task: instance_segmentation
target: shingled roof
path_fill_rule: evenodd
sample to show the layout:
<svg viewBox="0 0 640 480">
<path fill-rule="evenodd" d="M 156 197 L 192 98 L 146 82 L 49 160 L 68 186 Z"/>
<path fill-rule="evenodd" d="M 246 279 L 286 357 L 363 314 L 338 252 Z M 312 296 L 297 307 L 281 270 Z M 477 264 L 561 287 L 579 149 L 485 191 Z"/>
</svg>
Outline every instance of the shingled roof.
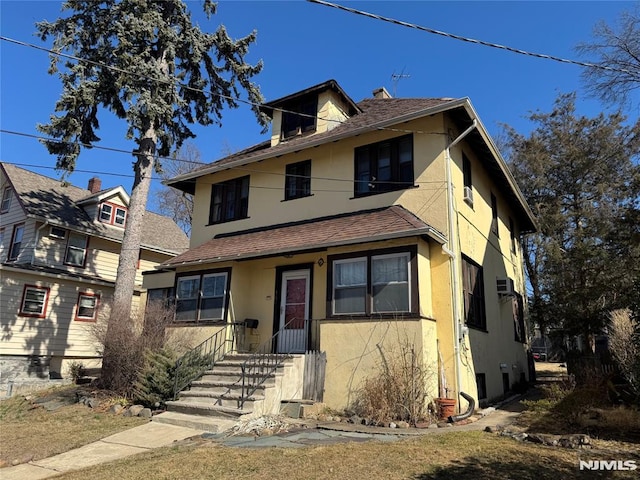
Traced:
<svg viewBox="0 0 640 480">
<path fill-rule="evenodd" d="M 372 98 L 356 103 L 361 111 L 357 114 L 350 117 L 336 127 L 328 131 L 311 135 L 295 137 L 271 146 L 270 140 L 260 143 L 211 163 L 195 169 L 188 173 L 176 177 L 166 183 L 171 186 L 189 193 L 194 193 L 195 185 L 194 179 L 202 175 L 223 169 L 231 165 L 242 165 L 310 147 L 331 142 L 350 137 L 363 132 L 399 123 L 414 116 L 427 115 L 430 110 L 443 110 L 460 106 L 464 103 L 464 99 L 439 98 L 387 98 L 383 99 Z"/>
<path fill-rule="evenodd" d="M 52 224 L 93 235 L 121 242 L 124 234 L 124 230 L 93 221 L 86 212 L 78 203 L 96 195 L 89 190 L 71 185 L 65 185 L 61 181 L 23 169 L 9 163 L 1 162 L 0 164 L 27 215 L 31 217 L 46 219 Z M 189 242 L 187 237 L 174 221 L 168 217 L 151 212 L 147 210 L 145 214 L 142 235 L 142 247 L 172 253 L 181 253 L 187 249 Z"/>
<path fill-rule="evenodd" d="M 205 262 L 212 263 L 234 260 L 263 257 L 324 249 L 333 246 L 354 244 L 421 235 L 426 235 L 441 243 L 445 243 L 445 237 L 440 233 L 401 206 L 395 205 L 388 207 L 320 218 L 250 230 L 218 235 L 211 240 L 182 254 L 163 262 L 162 266 L 175 266 Z"/>
</svg>

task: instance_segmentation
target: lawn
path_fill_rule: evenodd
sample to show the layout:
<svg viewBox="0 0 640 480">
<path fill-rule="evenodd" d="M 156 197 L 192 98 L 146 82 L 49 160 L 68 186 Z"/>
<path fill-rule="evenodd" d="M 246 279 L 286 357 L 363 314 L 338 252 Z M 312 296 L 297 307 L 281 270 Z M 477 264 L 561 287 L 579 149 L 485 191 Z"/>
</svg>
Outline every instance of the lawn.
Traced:
<svg viewBox="0 0 640 480">
<path fill-rule="evenodd" d="M 375 441 L 286 449 L 282 448 L 246 449 L 227 447 L 206 439 L 196 438 L 115 462 L 57 476 L 56 480 L 93 480 L 184 479 L 343 479 L 489 479 L 493 480 L 528 479 L 637 478 L 637 472 L 588 472 L 579 470 L 579 460 L 634 460 L 640 467 L 640 438 L 633 434 L 639 425 L 640 414 L 635 410 L 625 410 L 625 417 L 617 407 L 599 410 L 609 424 L 612 418 L 622 417 L 612 428 L 592 430 L 576 422 L 581 419 L 567 414 L 577 405 L 584 406 L 585 398 L 566 396 L 562 402 L 550 403 L 547 399 L 531 403 L 529 411 L 519 417 L 514 428 L 545 433 L 589 433 L 592 438 L 592 449 L 573 450 L 518 441 L 496 434 L 477 431 L 424 435 L 394 442 Z M 70 389 L 28 399 L 20 397 L 0 402 L 0 459 L 9 463 L 15 459 L 22 461 L 42 458 L 74 448 L 141 423 L 146 420 L 113 415 L 105 412 L 110 402 L 106 401 L 94 410 L 80 404 L 71 404 L 49 411 L 42 406 L 45 399 L 75 395 L 75 390 Z"/>
<path fill-rule="evenodd" d="M 108 402 L 103 402 L 96 410 L 75 402 L 78 387 L 67 386 L 37 393 L 26 397 L 18 396 L 0 401 L 0 465 L 6 466 L 16 462 L 21 463 L 44 458 L 82 446 L 128 428 L 148 422 L 148 419 L 112 415 L 106 412 Z"/>
</svg>

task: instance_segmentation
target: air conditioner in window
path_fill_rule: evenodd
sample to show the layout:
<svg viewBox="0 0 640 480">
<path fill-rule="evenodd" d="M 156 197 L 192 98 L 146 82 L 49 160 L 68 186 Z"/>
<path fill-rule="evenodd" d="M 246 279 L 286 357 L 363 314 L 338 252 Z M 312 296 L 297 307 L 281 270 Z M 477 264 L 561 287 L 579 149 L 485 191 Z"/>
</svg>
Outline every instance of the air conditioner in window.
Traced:
<svg viewBox="0 0 640 480">
<path fill-rule="evenodd" d="M 506 277 L 508 278 L 497 278 L 497 291 L 500 296 L 514 296 L 515 294 L 514 283 L 513 279 Z"/>
<path fill-rule="evenodd" d="M 473 206 L 473 188 L 469 186 L 465 186 L 463 192 L 463 199 L 465 202 L 471 206 Z"/>
</svg>

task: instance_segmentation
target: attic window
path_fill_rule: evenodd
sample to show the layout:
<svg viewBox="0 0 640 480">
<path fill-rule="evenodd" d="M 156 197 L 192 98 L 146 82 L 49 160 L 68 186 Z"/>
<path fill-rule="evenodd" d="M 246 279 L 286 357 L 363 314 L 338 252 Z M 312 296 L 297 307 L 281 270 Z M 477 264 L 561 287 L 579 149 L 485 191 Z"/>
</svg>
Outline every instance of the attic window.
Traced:
<svg viewBox="0 0 640 480">
<path fill-rule="evenodd" d="M 8 211 L 10 207 L 11 201 L 12 191 L 11 187 L 5 187 L 2 194 L 2 197 L 0 205 L 0 213 L 4 213 Z"/>
<path fill-rule="evenodd" d="M 51 226 L 50 231 L 50 237 L 58 239 L 65 239 L 66 237 L 66 230 L 62 228 Z"/>
<path fill-rule="evenodd" d="M 100 205 L 99 219 L 101 222 L 113 225 L 124 227 L 126 220 L 127 212 L 127 208 L 106 202 Z"/>
<path fill-rule="evenodd" d="M 289 138 L 316 130 L 317 104 L 317 97 L 312 98 L 290 103 L 283 106 L 282 121 L 281 131 L 283 140 Z"/>
</svg>

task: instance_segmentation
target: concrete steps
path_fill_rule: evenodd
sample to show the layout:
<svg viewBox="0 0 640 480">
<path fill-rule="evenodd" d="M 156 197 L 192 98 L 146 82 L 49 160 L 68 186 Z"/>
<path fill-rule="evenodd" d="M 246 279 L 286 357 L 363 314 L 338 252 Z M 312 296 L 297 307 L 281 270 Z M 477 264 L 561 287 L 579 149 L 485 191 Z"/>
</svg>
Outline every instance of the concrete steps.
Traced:
<svg viewBox="0 0 640 480">
<path fill-rule="evenodd" d="M 221 433 L 230 429 L 236 422 L 236 417 L 208 416 L 186 414 L 172 411 L 167 411 L 152 417 L 152 421 L 155 422 L 194 429 L 212 433 Z"/>
<path fill-rule="evenodd" d="M 242 393 L 242 366 L 253 356 L 249 354 L 234 354 L 215 364 L 214 368 L 207 371 L 197 380 L 191 383 L 190 387 L 180 392 L 178 400 L 166 402 L 168 413 L 177 413 L 187 415 L 207 417 L 234 418 L 253 413 L 255 407 L 263 403 L 267 394 L 267 389 L 274 389 L 278 379 L 284 375 L 285 365 L 278 367 L 275 372 L 267 374 L 269 367 L 262 367 L 260 362 L 256 362 L 257 366 L 246 376 L 249 383 L 260 380 L 267 376 L 266 380 L 259 386 L 250 398 L 245 399 L 243 409 L 239 409 Z M 262 362 L 266 359 L 262 357 Z"/>
</svg>

